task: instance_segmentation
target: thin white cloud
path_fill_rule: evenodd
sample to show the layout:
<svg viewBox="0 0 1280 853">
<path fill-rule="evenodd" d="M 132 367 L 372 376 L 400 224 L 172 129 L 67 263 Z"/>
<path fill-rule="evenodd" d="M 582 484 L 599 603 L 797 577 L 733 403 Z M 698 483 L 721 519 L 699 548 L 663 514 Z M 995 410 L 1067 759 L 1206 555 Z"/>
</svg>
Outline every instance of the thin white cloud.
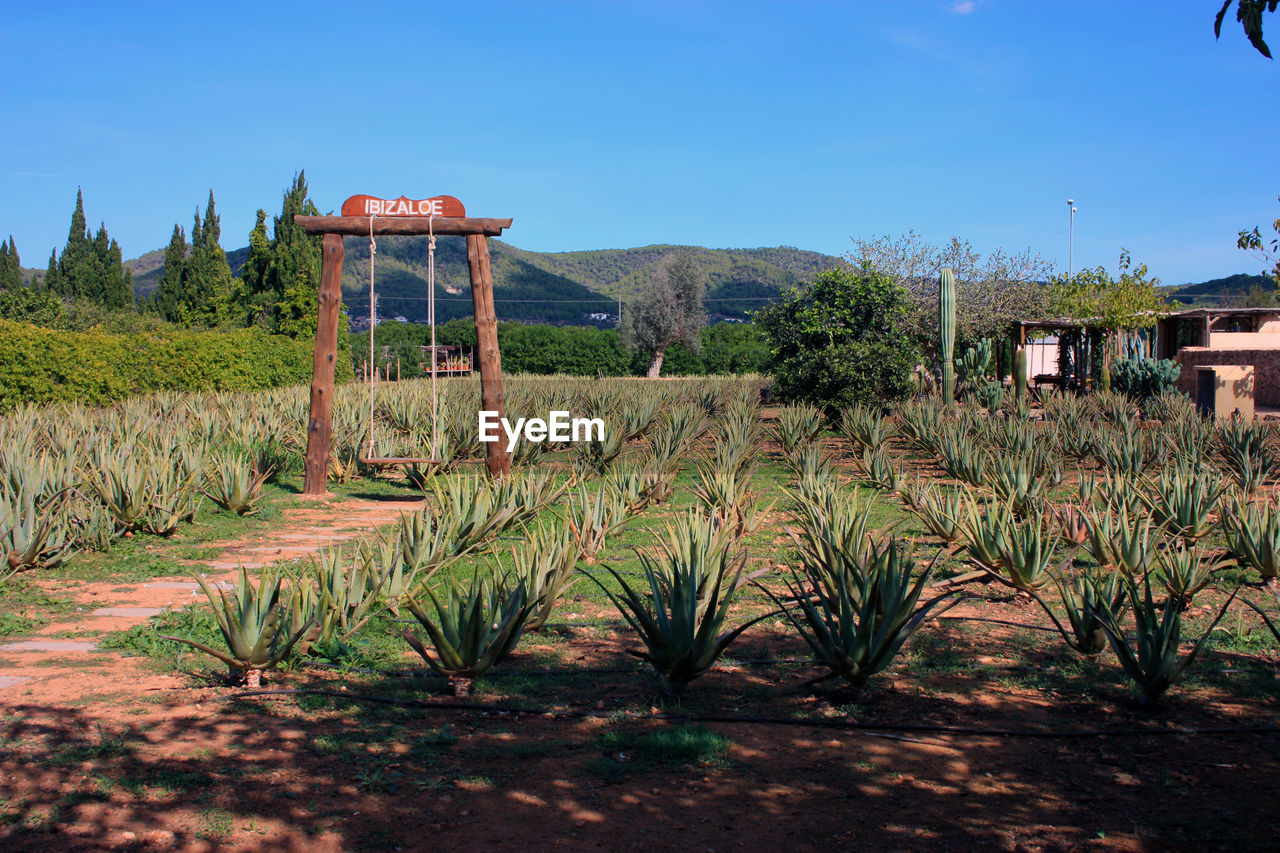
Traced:
<svg viewBox="0 0 1280 853">
<path fill-rule="evenodd" d="M 951 4 L 949 10 L 952 14 L 963 15 L 967 15 L 976 11 L 976 4 L 975 0 L 960 0 Z"/>
</svg>

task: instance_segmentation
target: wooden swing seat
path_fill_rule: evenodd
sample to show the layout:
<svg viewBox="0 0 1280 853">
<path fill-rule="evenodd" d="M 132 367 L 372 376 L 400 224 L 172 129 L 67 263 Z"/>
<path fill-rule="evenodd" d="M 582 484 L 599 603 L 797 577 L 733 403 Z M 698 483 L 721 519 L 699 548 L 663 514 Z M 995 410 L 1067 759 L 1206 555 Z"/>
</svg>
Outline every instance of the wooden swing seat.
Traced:
<svg viewBox="0 0 1280 853">
<path fill-rule="evenodd" d="M 438 465 L 443 464 L 443 460 L 423 457 L 360 457 L 360 463 L 370 465 L 411 465 L 415 464 Z"/>
</svg>

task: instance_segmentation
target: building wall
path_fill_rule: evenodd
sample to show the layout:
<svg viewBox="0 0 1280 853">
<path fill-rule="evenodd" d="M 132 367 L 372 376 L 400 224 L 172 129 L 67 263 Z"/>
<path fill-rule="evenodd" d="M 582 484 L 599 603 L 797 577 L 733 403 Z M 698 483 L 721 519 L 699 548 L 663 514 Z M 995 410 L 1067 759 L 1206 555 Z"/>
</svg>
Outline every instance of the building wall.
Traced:
<svg viewBox="0 0 1280 853">
<path fill-rule="evenodd" d="M 1177 353 L 1176 360 L 1182 367 L 1178 382 L 1178 389 L 1194 398 L 1196 391 L 1195 367 L 1217 365 L 1253 365 L 1255 369 L 1255 403 L 1260 406 L 1280 407 L 1280 349 L 1247 349 L 1229 350 L 1198 347 L 1185 347 Z"/>
<path fill-rule="evenodd" d="M 1210 348 L 1218 350 L 1280 349 L 1280 330 L 1268 330 L 1259 332 L 1210 332 Z"/>
</svg>

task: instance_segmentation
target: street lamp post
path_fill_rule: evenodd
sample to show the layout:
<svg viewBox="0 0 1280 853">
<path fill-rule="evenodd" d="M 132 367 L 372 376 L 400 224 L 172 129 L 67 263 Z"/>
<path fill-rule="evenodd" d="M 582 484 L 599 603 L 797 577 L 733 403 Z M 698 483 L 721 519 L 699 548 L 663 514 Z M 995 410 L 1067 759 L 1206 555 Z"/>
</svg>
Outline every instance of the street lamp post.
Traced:
<svg viewBox="0 0 1280 853">
<path fill-rule="evenodd" d="M 1072 278 L 1073 268 L 1074 229 L 1074 216 L 1078 209 L 1074 205 L 1074 199 L 1069 198 L 1067 202 L 1069 209 L 1069 251 L 1068 274 L 1068 280 Z"/>
</svg>

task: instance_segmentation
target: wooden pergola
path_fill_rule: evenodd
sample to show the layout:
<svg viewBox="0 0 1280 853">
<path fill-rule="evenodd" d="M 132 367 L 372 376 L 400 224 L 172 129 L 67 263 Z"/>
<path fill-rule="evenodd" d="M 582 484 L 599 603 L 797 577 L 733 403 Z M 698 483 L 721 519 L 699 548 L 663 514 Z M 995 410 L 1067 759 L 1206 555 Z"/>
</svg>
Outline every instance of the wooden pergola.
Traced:
<svg viewBox="0 0 1280 853">
<path fill-rule="evenodd" d="M 428 216 L 296 216 L 294 221 L 308 233 L 323 235 L 318 321 L 311 388 L 304 494 L 321 496 L 327 492 L 327 474 L 332 435 L 332 421 L 338 329 L 341 303 L 341 280 L 344 251 L 342 236 L 399 235 L 426 236 L 465 236 L 472 292 L 483 409 L 505 416 L 501 366 L 487 237 L 497 237 L 512 224 L 512 219 Z M 506 477 L 510 472 L 510 458 L 502 442 L 496 441 L 487 444 L 486 467 L 491 477 Z"/>
</svg>

